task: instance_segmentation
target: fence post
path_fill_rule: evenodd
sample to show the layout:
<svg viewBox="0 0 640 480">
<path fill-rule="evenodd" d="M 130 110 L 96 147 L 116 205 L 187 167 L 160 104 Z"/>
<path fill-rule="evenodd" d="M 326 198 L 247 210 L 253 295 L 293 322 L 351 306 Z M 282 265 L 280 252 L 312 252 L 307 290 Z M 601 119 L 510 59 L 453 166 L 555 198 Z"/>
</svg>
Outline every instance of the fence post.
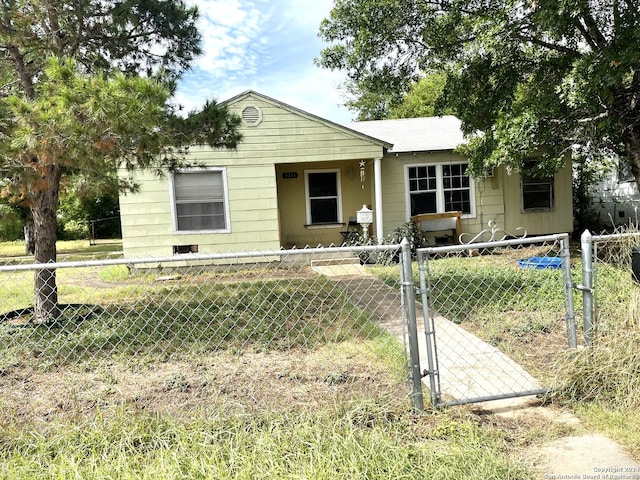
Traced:
<svg viewBox="0 0 640 480">
<path fill-rule="evenodd" d="M 585 230 L 581 236 L 582 264 L 582 285 L 580 286 L 583 296 L 583 327 L 585 344 L 590 345 L 593 339 L 593 286 L 592 281 L 593 267 L 592 244 L 592 236 L 589 230 Z"/>
<path fill-rule="evenodd" d="M 560 240 L 564 282 L 563 280 L 566 303 L 566 320 L 568 340 L 568 344 L 570 348 L 577 348 L 577 340 L 575 316 L 575 309 L 573 297 L 573 284 L 571 276 L 571 269 L 569 243 L 568 233 Z"/>
<path fill-rule="evenodd" d="M 409 343 L 413 390 L 412 398 L 415 411 L 424 411 L 424 405 L 422 387 L 422 376 L 420 368 L 420 361 L 416 314 L 415 287 L 413 279 L 411 249 L 410 243 L 405 236 L 401 243 L 402 254 L 401 256 L 403 277 L 402 275 L 402 286 L 404 290 L 406 305 L 407 331 L 409 338 Z"/>
<path fill-rule="evenodd" d="M 89 220 L 89 236 L 90 246 L 92 246 L 96 245 L 95 238 L 95 220 Z"/>
<path fill-rule="evenodd" d="M 430 309 L 429 286 L 427 282 L 428 272 L 428 268 L 426 265 L 429 256 L 418 250 L 419 286 L 423 310 L 424 324 L 424 332 L 426 343 L 426 347 L 428 371 L 430 385 L 431 401 L 432 407 L 438 408 L 440 401 L 440 384 L 439 379 L 435 378 L 439 375 L 437 364 L 437 351 L 435 327 Z"/>
</svg>

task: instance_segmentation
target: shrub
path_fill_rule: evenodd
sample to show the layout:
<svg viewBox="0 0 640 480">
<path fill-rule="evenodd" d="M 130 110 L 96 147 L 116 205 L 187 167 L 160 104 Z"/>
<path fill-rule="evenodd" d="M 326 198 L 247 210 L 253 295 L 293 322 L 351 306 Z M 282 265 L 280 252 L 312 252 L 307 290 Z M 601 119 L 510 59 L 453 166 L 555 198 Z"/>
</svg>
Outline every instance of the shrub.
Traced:
<svg viewBox="0 0 640 480">
<path fill-rule="evenodd" d="M 415 222 L 407 222 L 398 227 L 390 234 L 386 237 L 385 242 L 387 244 L 400 244 L 404 238 L 407 238 L 411 247 L 412 256 L 415 257 L 417 249 L 427 246 L 426 241 L 422 231 Z"/>
<path fill-rule="evenodd" d="M 0 241 L 12 241 L 24 239 L 23 226 L 24 222 L 16 212 L 6 208 L 0 208 Z"/>
<path fill-rule="evenodd" d="M 84 239 L 88 238 L 88 227 L 86 222 L 75 220 L 69 220 L 62 224 L 61 239 L 68 240 L 75 240 Z"/>
<path fill-rule="evenodd" d="M 408 222 L 399 226 L 382 240 L 384 245 L 399 245 L 405 237 L 408 240 L 411 248 L 412 258 L 416 257 L 417 249 L 427 246 L 427 242 L 421 231 L 415 222 Z M 399 251 L 376 253 L 375 263 L 386 265 L 399 262 Z M 358 246 L 377 243 L 375 239 L 369 238 L 366 242 L 363 236 L 360 234 L 349 241 L 348 244 Z M 370 255 L 367 251 L 360 254 L 362 263 L 370 263 Z"/>
</svg>

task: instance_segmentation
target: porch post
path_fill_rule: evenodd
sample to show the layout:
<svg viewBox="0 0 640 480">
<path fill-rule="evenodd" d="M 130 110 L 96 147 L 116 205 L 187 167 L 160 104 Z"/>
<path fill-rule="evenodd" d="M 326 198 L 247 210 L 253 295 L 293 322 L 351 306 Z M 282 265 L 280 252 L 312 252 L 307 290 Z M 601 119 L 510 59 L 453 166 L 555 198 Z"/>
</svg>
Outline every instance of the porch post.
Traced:
<svg viewBox="0 0 640 480">
<path fill-rule="evenodd" d="M 382 196 L 382 187 L 381 158 L 374 158 L 374 175 L 375 217 L 375 222 L 376 238 L 378 243 L 383 243 L 383 219 Z"/>
</svg>

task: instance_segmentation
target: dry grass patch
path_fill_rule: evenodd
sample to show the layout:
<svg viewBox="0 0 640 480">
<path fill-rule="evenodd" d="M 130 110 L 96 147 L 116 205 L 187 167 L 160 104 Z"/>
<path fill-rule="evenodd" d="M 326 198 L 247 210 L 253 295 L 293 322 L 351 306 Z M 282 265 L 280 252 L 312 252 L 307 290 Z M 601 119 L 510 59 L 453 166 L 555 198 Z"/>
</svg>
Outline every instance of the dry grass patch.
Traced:
<svg viewBox="0 0 640 480">
<path fill-rule="evenodd" d="M 23 423 L 91 417 L 98 410 L 107 410 L 127 405 L 146 411 L 180 416 L 192 410 L 214 410 L 225 404 L 236 404 L 244 409 L 275 410 L 296 407 L 320 408 L 357 397 L 368 398 L 391 396 L 407 401 L 408 387 L 402 376 L 402 365 L 390 366 L 377 358 L 360 350 L 357 354 L 350 345 L 335 345 L 310 351 L 300 349 L 287 351 L 255 352 L 236 355 L 224 352 L 203 355 L 195 361 L 178 359 L 140 364 L 113 361 L 97 367 L 52 368 L 45 371 L 38 371 L 24 367 L 5 368 L 0 374 L 0 390 L 3 394 L 1 414 L 21 419 Z"/>
</svg>

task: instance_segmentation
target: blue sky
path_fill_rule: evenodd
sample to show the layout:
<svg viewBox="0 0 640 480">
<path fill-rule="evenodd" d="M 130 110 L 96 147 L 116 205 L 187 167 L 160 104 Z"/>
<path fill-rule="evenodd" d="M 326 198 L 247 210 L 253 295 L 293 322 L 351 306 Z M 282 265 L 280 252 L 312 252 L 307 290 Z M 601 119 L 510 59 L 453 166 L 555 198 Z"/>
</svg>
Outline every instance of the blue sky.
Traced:
<svg viewBox="0 0 640 480">
<path fill-rule="evenodd" d="M 194 62 L 192 71 L 187 73 L 179 85 L 175 99 L 189 111 L 201 106 L 206 99 L 224 100 L 250 89 L 254 90 L 309 112 L 339 123 L 347 123 L 354 115 L 341 105 L 344 101 L 339 88 L 343 75 L 339 72 L 333 72 L 315 67 L 314 60 L 325 45 L 317 36 L 319 25 L 322 19 L 328 16 L 334 0 L 186 0 L 190 4 L 198 6 L 200 13 L 199 29 L 203 38 L 203 54 Z"/>
</svg>

